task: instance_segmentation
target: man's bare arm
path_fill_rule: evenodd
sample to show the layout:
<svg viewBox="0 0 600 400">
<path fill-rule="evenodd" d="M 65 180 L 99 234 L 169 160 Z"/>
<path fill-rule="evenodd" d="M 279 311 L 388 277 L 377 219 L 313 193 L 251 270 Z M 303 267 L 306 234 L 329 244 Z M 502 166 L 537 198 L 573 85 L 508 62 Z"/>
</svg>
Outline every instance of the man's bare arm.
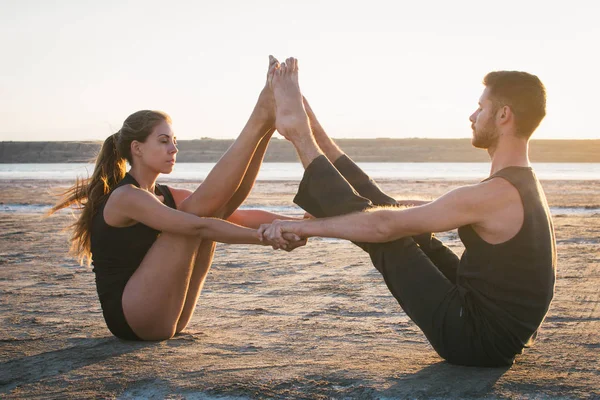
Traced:
<svg viewBox="0 0 600 400">
<path fill-rule="evenodd" d="M 264 226 L 258 231 L 270 239 L 276 239 L 284 232 L 291 232 L 303 237 L 319 236 L 340 238 L 360 242 L 386 242 L 403 237 L 412 236 L 427 232 L 442 232 L 457 228 L 464 225 L 485 223 L 486 219 L 493 215 L 496 210 L 505 206 L 509 198 L 503 191 L 504 184 L 490 181 L 475 185 L 462 187 L 450 192 L 430 203 L 424 205 L 406 209 L 388 208 L 377 208 L 364 212 L 360 212 L 337 217 L 302 221 L 278 221 L 269 226 Z"/>
</svg>

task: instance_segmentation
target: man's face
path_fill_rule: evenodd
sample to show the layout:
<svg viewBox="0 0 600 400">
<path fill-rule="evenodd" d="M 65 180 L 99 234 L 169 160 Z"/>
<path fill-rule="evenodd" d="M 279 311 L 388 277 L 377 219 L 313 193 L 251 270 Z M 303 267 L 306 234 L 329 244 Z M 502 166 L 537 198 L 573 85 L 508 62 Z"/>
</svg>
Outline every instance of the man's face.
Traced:
<svg viewBox="0 0 600 400">
<path fill-rule="evenodd" d="M 473 132 L 472 143 L 473 146 L 479 148 L 487 149 L 494 146 L 498 140 L 499 134 L 495 118 L 495 112 L 492 100 L 491 100 L 488 88 L 486 88 L 479 100 L 479 107 L 469 118 Z"/>
</svg>

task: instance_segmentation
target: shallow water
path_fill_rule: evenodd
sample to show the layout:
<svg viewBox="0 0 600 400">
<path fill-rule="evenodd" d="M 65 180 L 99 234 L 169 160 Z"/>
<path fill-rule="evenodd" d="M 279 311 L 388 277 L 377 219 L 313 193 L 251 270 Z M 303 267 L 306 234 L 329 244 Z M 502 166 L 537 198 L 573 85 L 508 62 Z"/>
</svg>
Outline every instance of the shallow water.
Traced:
<svg viewBox="0 0 600 400">
<path fill-rule="evenodd" d="M 471 179 L 478 180 L 485 179 L 489 174 L 490 163 L 357 163 L 362 169 L 374 179 L 443 179 L 452 180 Z M 0 164 L 0 180 L 21 179 L 43 179 L 72 181 L 77 177 L 86 177 L 93 172 L 94 164 L 72 163 L 56 163 L 54 164 Z M 600 179 L 600 163 L 534 163 L 533 167 L 539 179 L 546 180 L 595 180 Z M 268 181 L 297 180 L 302 179 L 303 169 L 300 163 L 263 163 L 257 179 Z M 175 180 L 192 181 L 203 180 L 216 163 L 178 163 L 171 174 L 160 176 L 160 180 Z"/>
</svg>

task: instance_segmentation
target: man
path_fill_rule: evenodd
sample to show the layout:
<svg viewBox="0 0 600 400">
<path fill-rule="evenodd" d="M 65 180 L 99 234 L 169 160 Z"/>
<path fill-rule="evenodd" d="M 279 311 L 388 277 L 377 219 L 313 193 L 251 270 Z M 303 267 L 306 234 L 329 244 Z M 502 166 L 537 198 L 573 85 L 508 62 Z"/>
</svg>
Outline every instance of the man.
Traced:
<svg viewBox="0 0 600 400">
<path fill-rule="evenodd" d="M 496 366 L 511 365 L 516 355 L 532 342 L 547 312 L 554 290 L 556 257 L 553 227 L 544 193 L 528 161 L 528 140 L 545 115 L 545 88 L 537 77 L 523 72 L 508 71 L 492 72 L 484 78 L 485 89 L 479 101 L 479 107 L 470 117 L 473 134 L 472 145 L 487 150 L 491 158 L 491 175 L 480 183 L 456 189 L 432 202 L 409 208 L 396 207 L 400 204 L 382 192 L 373 181 L 350 160 L 324 132 L 299 91 L 297 60 L 289 59 L 276 72 L 272 82 L 277 106 L 276 129 L 294 145 L 306 170 L 294 202 L 316 217 L 333 217 L 295 222 L 279 221 L 261 227 L 260 232 L 266 239 L 277 240 L 286 232 L 306 238 L 312 236 L 334 237 L 350 240 L 368 252 L 374 265 L 382 274 L 389 289 L 407 314 L 421 329 L 439 355 L 451 363 L 476 366 Z M 466 249 L 460 259 L 429 232 L 447 231 L 456 228 Z"/>
</svg>

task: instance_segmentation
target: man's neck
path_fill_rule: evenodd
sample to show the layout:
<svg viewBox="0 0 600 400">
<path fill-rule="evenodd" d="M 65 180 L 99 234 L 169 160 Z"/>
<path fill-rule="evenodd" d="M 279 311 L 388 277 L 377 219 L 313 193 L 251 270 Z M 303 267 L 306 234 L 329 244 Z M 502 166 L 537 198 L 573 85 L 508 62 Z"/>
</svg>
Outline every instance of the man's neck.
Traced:
<svg viewBox="0 0 600 400">
<path fill-rule="evenodd" d="M 512 136 L 501 136 L 495 146 L 489 148 L 488 152 L 491 158 L 491 168 L 490 175 L 491 175 L 507 167 L 514 166 L 526 167 L 530 166 L 528 155 L 528 140 L 519 138 Z"/>
</svg>

